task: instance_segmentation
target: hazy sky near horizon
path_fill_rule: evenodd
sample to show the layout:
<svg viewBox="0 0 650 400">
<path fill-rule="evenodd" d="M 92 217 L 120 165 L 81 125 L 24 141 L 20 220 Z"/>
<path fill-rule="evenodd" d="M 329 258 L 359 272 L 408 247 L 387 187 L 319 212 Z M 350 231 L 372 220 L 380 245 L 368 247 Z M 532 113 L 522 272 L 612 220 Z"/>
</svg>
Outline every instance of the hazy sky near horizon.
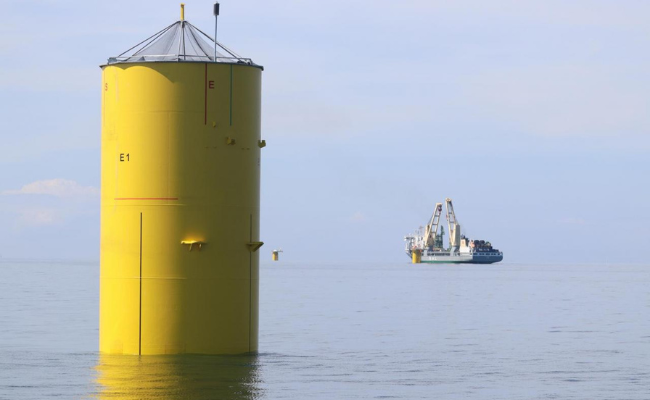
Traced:
<svg viewBox="0 0 650 400">
<path fill-rule="evenodd" d="M 267 141 L 262 163 L 262 258 L 270 258 L 270 249 L 283 247 L 283 260 L 336 260 L 408 261 L 403 253 L 403 236 L 427 221 L 436 202 L 452 197 L 463 229 L 473 238 L 487 239 L 504 251 L 506 262 L 648 263 L 644 251 L 650 232 L 650 28 L 650 1 L 513 1 L 284 1 L 222 1 L 218 40 L 264 66 L 262 135 Z M 178 19 L 179 1 L 0 1 L 7 20 L 0 27 L 0 112 L 2 148 L 0 163 L 0 253 L 3 257 L 97 259 L 99 254 L 100 102 L 101 64 Z M 207 32 L 213 31 L 212 1 L 186 0 L 186 19 Z"/>
</svg>

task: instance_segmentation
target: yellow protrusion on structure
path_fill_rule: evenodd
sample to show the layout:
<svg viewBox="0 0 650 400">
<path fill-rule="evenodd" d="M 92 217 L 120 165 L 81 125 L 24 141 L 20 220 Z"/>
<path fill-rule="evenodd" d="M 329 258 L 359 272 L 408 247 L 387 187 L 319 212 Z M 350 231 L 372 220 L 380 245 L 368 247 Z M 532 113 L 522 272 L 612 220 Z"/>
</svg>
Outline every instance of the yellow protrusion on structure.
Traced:
<svg viewBox="0 0 650 400">
<path fill-rule="evenodd" d="M 255 252 L 265 243 L 261 242 L 251 242 L 247 244 L 251 252 Z"/>
<path fill-rule="evenodd" d="M 197 247 L 199 251 L 201 250 L 203 245 L 207 243 L 204 242 L 198 241 L 181 241 L 181 244 L 184 245 L 189 245 L 189 251 L 193 251 L 192 250 L 195 245 Z"/>
<path fill-rule="evenodd" d="M 183 21 L 184 21 L 184 8 L 185 4 L 183 3 L 180 4 L 181 9 L 180 20 Z"/>
</svg>

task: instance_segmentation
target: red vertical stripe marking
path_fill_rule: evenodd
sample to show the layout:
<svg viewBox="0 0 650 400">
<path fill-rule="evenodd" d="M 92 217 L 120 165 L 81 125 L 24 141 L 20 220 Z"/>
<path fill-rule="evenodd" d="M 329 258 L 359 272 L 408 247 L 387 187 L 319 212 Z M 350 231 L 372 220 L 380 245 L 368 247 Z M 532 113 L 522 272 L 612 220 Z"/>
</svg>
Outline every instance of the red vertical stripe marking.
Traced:
<svg viewBox="0 0 650 400">
<path fill-rule="evenodd" d="M 204 88 L 204 125 L 207 125 L 207 77 L 207 62 L 205 65 L 205 69 Z"/>
</svg>

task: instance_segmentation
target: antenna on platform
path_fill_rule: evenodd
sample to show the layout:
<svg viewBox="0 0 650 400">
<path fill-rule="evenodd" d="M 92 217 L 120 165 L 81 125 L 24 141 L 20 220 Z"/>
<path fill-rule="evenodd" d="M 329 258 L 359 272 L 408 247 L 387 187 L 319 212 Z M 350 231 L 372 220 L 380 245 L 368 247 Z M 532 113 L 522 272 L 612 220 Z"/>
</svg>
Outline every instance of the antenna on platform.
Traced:
<svg viewBox="0 0 650 400">
<path fill-rule="evenodd" d="M 215 22 L 214 49 L 214 60 L 216 63 L 217 59 L 217 26 L 219 11 L 219 2 L 215 2 L 213 11 L 215 18 Z"/>
</svg>

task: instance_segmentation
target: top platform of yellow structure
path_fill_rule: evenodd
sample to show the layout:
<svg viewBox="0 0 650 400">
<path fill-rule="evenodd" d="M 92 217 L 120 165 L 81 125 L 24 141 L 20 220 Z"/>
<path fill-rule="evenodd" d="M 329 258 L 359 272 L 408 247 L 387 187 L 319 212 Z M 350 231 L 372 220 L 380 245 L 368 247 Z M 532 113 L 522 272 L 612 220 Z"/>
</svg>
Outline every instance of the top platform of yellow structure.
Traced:
<svg viewBox="0 0 650 400">
<path fill-rule="evenodd" d="M 241 57 L 189 22 L 184 19 L 184 9 L 182 8 L 181 19 L 168 26 L 117 56 L 108 59 L 107 65 L 123 63 L 166 62 L 212 62 L 234 64 L 242 64 L 264 69 L 261 65 L 256 64 L 249 58 Z"/>
</svg>

